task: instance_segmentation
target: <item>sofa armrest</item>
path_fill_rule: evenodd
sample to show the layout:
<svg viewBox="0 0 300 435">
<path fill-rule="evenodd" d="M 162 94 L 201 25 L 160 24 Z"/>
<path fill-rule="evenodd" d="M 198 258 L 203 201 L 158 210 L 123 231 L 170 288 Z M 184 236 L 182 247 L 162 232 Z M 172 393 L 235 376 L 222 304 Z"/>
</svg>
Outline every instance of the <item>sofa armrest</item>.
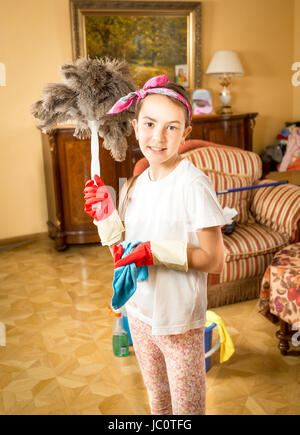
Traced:
<svg viewBox="0 0 300 435">
<path fill-rule="evenodd" d="M 299 237 L 300 219 L 300 187 L 292 184 L 286 184 L 282 185 L 255 189 L 252 191 L 251 204 L 251 211 L 257 222 L 261 224 L 265 225 L 282 234 L 288 234 L 291 242 L 298 241 Z M 277 180 L 261 180 L 256 184 L 262 184 L 269 183 Z"/>
</svg>

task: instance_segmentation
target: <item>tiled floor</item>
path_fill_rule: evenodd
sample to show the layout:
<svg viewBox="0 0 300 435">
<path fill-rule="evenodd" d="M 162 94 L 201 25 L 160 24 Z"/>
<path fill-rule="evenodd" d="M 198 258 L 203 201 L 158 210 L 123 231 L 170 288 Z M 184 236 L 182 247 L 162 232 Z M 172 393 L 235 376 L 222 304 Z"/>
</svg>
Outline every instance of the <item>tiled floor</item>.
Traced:
<svg viewBox="0 0 300 435">
<path fill-rule="evenodd" d="M 117 358 L 113 356 L 111 343 L 113 318 L 108 312 L 107 306 L 110 302 L 113 271 L 112 261 L 108 249 L 93 245 L 73 246 L 68 251 L 57 253 L 51 240 L 46 239 L 0 251 L 0 321 L 6 326 L 6 346 L 0 346 L 0 414 L 129 414 L 133 415 L 149 413 L 146 393 L 133 351 L 129 357 Z M 282 357 L 277 348 L 276 327 L 257 313 L 257 300 L 213 309 L 224 319 L 237 350 L 229 361 L 220 365 L 217 353 L 212 358 L 212 367 L 207 374 L 207 414 L 300 414 L 300 357 Z"/>
</svg>

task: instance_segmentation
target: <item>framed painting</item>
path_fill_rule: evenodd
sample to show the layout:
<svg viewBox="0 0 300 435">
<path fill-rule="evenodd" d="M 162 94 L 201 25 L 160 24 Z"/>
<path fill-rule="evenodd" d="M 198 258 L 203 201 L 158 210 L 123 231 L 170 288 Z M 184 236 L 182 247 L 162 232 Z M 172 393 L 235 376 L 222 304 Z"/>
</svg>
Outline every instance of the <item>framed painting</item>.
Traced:
<svg viewBox="0 0 300 435">
<path fill-rule="evenodd" d="M 141 87 L 148 79 L 156 75 L 167 74 L 171 80 L 181 84 L 187 88 L 195 88 L 200 87 L 201 81 L 201 2 L 161 1 L 130 1 L 70 0 L 73 60 L 79 57 L 103 58 L 107 57 L 123 59 L 128 62 L 132 76 L 137 86 Z"/>
</svg>

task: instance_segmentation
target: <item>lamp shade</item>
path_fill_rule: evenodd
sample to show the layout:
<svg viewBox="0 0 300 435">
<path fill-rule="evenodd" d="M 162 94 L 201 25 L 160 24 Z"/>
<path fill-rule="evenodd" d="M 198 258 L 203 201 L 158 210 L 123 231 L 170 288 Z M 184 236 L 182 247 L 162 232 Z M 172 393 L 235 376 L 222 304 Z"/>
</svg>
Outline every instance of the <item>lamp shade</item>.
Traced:
<svg viewBox="0 0 300 435">
<path fill-rule="evenodd" d="M 0 86 L 6 86 L 6 81 L 5 66 L 4 64 L 0 62 Z"/>
<path fill-rule="evenodd" d="M 214 76 L 221 76 L 225 75 L 230 76 L 240 76 L 244 75 L 244 70 L 241 63 L 239 58 L 236 52 L 232 50 L 218 50 L 214 55 L 206 71 L 206 74 Z"/>
</svg>

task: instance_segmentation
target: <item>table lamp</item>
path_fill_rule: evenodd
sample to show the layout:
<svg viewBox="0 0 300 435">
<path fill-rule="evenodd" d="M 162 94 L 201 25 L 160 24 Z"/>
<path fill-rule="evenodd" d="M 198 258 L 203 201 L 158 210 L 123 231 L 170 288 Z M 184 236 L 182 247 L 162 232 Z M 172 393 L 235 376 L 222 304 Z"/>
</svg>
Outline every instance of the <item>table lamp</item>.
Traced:
<svg viewBox="0 0 300 435">
<path fill-rule="evenodd" d="M 231 81 L 231 77 L 236 76 L 244 76 L 244 70 L 241 63 L 239 58 L 236 52 L 232 50 L 220 50 L 216 51 L 206 71 L 206 74 L 220 78 L 220 85 L 224 88 L 220 91 L 219 95 L 222 106 L 218 111 L 219 114 L 232 114 L 232 109 L 230 105 L 231 97 L 231 93 L 229 87 Z"/>
</svg>

